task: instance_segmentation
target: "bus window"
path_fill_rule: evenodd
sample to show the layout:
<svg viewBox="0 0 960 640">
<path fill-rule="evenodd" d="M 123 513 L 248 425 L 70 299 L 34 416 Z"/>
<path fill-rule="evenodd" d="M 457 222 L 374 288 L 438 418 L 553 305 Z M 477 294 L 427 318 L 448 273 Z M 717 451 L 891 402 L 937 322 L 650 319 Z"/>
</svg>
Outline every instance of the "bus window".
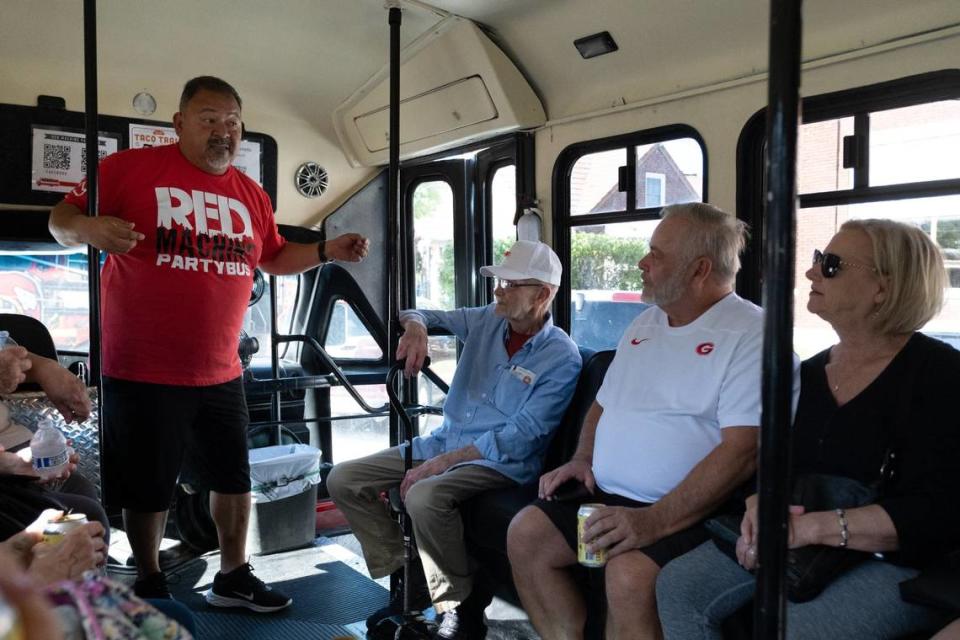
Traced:
<svg viewBox="0 0 960 640">
<path fill-rule="evenodd" d="M 263 294 L 255 304 L 247 309 L 244 319 L 242 330 L 250 336 L 257 338 L 260 348 L 253 358 L 259 362 L 267 362 L 270 358 L 271 333 L 270 328 L 270 279 L 264 274 L 264 285 Z M 299 279 L 299 275 L 276 276 L 277 290 L 277 314 L 276 323 L 277 331 L 281 333 L 288 333 L 291 329 Z M 298 345 L 294 343 L 281 344 L 280 353 L 281 358 L 285 357 L 288 349 L 298 349 Z"/>
<path fill-rule="evenodd" d="M 886 218 L 917 225 L 929 234 L 941 246 L 949 281 L 944 308 L 921 330 L 960 349 L 960 252 L 960 196 L 937 197 L 897 200 L 842 206 L 821 207 L 802 209 L 797 218 L 794 349 L 801 358 L 807 358 L 837 342 L 838 338 L 827 323 L 805 309 L 811 284 L 804 275 L 810 265 L 814 249 L 823 249 L 840 226 L 849 219 Z"/>
<path fill-rule="evenodd" d="M 691 138 L 682 138 L 649 145 L 636 146 L 636 209 L 649 208 L 702 200 L 703 168 L 702 150 L 697 142 Z"/>
<path fill-rule="evenodd" d="M 615 348 L 624 329 L 647 306 L 641 302 L 642 281 L 637 263 L 648 251 L 650 237 L 659 220 L 659 211 L 664 205 L 702 201 L 705 178 L 704 148 L 694 135 L 675 135 L 681 131 L 693 131 L 687 127 L 675 127 L 652 135 L 642 133 L 574 145 L 562 153 L 558 164 L 569 167 L 567 185 L 559 185 L 558 247 L 568 246 L 569 254 L 561 257 L 569 275 L 570 291 L 558 295 L 558 306 L 568 301 L 570 335 L 578 345 L 598 350 Z"/>
<path fill-rule="evenodd" d="M 516 211 L 516 168 L 513 164 L 500 167 L 496 170 L 491 181 L 491 221 L 493 248 L 492 258 L 494 265 L 502 260 L 504 253 L 513 243 L 516 239 L 516 228 L 514 224 L 514 218 Z"/>
<path fill-rule="evenodd" d="M 382 350 L 360 319 L 348 303 L 339 299 L 334 306 L 325 341 L 325 348 L 330 355 L 337 359 L 379 360 L 382 356 Z"/>
<path fill-rule="evenodd" d="M 947 100 L 870 113 L 870 167 L 869 184 L 873 186 L 956 178 L 960 177 L 960 162 L 957 162 L 956 151 L 960 142 L 960 100 Z"/>
<path fill-rule="evenodd" d="M 624 330 L 646 305 L 641 302 L 642 283 L 637 263 L 648 251 L 650 237 L 658 221 L 649 220 L 604 225 L 598 230 L 587 227 L 572 229 L 570 262 L 571 302 L 571 337 L 579 345 L 599 350 L 615 348 Z"/>
<path fill-rule="evenodd" d="M 0 313 L 13 313 L 31 316 L 42 322 L 48 328 L 58 351 L 68 351 L 87 352 L 89 348 L 89 309 L 87 251 L 83 248 L 31 253 L 0 252 Z"/>
<path fill-rule="evenodd" d="M 822 249 L 846 220 L 868 218 L 887 218 L 916 225 L 929 234 L 942 249 L 949 282 L 944 309 L 921 330 L 960 349 L 960 195 L 943 195 L 940 190 L 927 197 L 876 198 L 871 202 L 848 203 L 841 192 L 859 189 L 869 201 L 872 187 L 922 189 L 924 182 L 956 178 L 960 174 L 953 151 L 960 142 L 960 101 L 947 100 L 844 116 L 801 125 L 799 133 L 797 169 L 799 192 L 814 200 L 801 198 L 801 207 L 797 217 L 794 348 L 801 358 L 806 358 L 837 342 L 837 337 L 828 324 L 805 309 L 810 285 L 805 276 L 814 249 Z M 845 166 L 844 149 L 845 137 L 859 134 L 869 141 L 865 169 Z"/>
<path fill-rule="evenodd" d="M 440 180 L 429 180 L 416 185 L 413 195 L 416 299 L 417 308 L 426 309 L 452 310 L 456 307 L 454 247 L 454 217 L 452 188 L 447 182 Z M 431 368 L 447 381 L 452 380 L 456 366 L 456 338 L 452 336 L 428 336 L 428 352 L 431 358 Z M 422 404 L 441 404 L 445 395 L 433 383 L 421 377 L 418 399 Z M 428 433 L 441 424 L 442 416 L 424 416 L 419 421 L 420 433 Z"/>
</svg>

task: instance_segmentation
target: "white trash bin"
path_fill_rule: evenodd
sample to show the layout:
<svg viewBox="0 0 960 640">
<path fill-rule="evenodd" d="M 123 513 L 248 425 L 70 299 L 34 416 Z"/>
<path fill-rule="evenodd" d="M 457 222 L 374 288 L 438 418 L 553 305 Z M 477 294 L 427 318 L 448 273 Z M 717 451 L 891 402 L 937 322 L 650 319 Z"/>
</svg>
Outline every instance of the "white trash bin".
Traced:
<svg viewBox="0 0 960 640">
<path fill-rule="evenodd" d="M 249 450 L 252 499 L 251 515 L 248 527 L 248 553 L 263 555 L 312 545 L 315 537 L 317 485 L 320 481 L 320 451 L 316 448 L 301 444 L 291 444 Z"/>
</svg>

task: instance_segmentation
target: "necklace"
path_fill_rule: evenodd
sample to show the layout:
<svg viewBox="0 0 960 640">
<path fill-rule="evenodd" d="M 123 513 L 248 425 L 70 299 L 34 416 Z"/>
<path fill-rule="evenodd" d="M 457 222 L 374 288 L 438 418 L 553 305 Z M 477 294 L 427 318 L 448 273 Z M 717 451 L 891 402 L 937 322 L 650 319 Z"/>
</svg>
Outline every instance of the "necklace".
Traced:
<svg viewBox="0 0 960 640">
<path fill-rule="evenodd" d="M 834 382 L 830 382 L 828 377 L 828 385 L 834 393 L 838 392 L 842 382 L 850 383 L 852 381 L 856 387 L 858 382 L 863 379 L 864 373 L 871 380 L 877 376 L 890 362 L 895 357 L 906 341 L 905 339 L 902 343 L 896 345 L 892 348 L 882 349 L 868 356 L 862 356 L 857 359 L 857 364 L 851 366 L 846 360 L 842 366 L 839 359 L 835 359 L 828 364 L 832 371 Z M 840 375 L 844 372 L 848 375 Z"/>
</svg>

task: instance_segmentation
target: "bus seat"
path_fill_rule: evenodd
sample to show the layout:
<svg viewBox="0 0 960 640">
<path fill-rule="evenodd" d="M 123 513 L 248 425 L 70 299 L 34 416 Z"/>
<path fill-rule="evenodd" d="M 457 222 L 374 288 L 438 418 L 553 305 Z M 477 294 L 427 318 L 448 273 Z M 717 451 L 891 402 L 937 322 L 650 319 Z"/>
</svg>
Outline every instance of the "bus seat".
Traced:
<svg viewBox="0 0 960 640">
<path fill-rule="evenodd" d="M 0 313 L 0 330 L 8 331 L 10 335 L 19 345 L 24 347 L 33 354 L 52 359 L 57 361 L 57 351 L 50 332 L 42 322 L 30 316 L 18 314 Z"/>
<path fill-rule="evenodd" d="M 24 347 L 33 354 L 57 361 L 58 357 L 55 344 L 49 331 L 45 325 L 37 319 L 27 315 L 6 313 L 0 313 L 0 330 L 8 331 L 10 336 L 19 345 Z M 40 391 L 40 386 L 34 383 L 23 383 L 17 387 L 16 391 Z"/>
<path fill-rule="evenodd" d="M 491 590 L 519 605 L 513 582 L 506 550 L 506 536 L 509 523 L 515 515 L 537 497 L 539 479 L 526 485 L 482 493 L 464 503 L 461 508 L 468 547 L 485 572 L 479 579 L 486 581 Z M 543 471 L 549 471 L 569 460 L 576 448 L 583 419 L 593 402 L 614 354 L 612 350 L 596 352 L 581 346 L 583 365 L 572 400 L 557 429 L 545 456 Z"/>
</svg>

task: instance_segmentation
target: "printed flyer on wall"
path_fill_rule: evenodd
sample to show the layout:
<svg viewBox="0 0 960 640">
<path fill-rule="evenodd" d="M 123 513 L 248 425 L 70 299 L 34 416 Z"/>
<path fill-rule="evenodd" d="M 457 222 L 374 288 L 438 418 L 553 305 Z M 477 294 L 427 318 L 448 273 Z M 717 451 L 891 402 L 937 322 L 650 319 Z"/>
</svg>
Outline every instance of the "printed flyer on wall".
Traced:
<svg viewBox="0 0 960 640">
<path fill-rule="evenodd" d="M 34 191 L 69 192 L 86 176 L 85 135 L 82 131 L 36 126 L 33 129 L 31 186 Z M 119 146 L 119 135 L 100 132 L 98 140 L 98 156 L 101 160 L 108 155 L 117 151 Z"/>
</svg>

